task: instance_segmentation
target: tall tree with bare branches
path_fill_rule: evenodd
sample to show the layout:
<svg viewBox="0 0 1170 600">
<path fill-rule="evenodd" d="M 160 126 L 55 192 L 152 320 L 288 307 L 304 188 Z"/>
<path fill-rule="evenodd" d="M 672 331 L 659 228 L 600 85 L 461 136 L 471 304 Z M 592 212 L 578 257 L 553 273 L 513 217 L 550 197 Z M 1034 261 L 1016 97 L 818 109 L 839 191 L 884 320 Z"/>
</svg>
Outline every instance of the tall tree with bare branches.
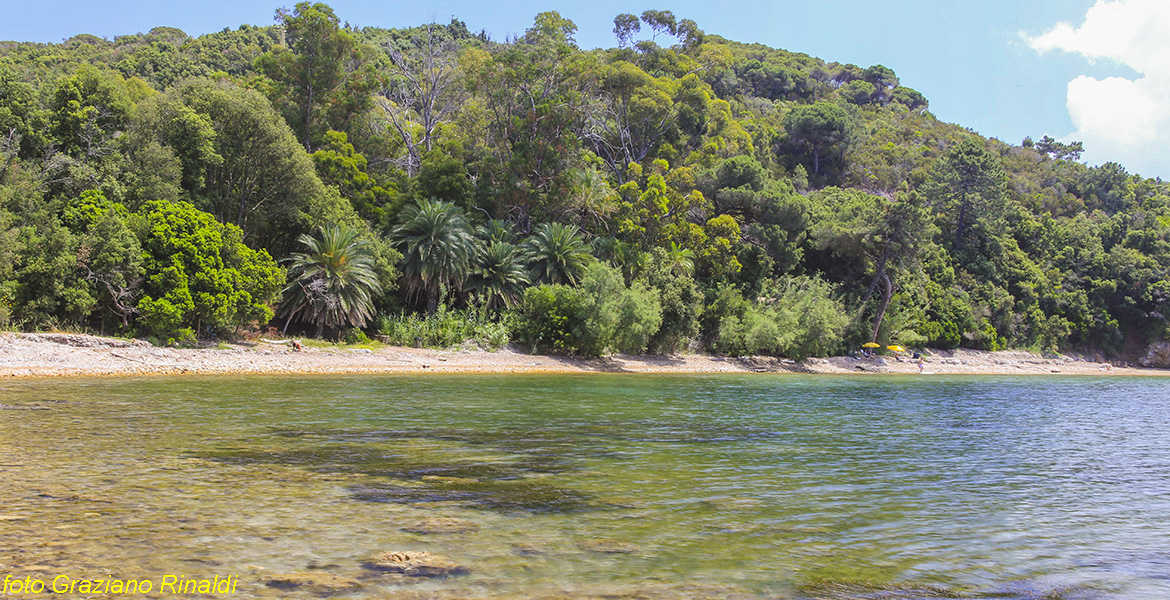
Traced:
<svg viewBox="0 0 1170 600">
<path fill-rule="evenodd" d="M 438 129 L 462 103 L 466 96 L 458 76 L 458 57 L 459 45 L 444 28 L 433 23 L 419 29 L 411 38 L 388 43 L 386 49 L 394 68 L 394 77 L 378 100 L 388 124 L 400 136 L 407 153 L 401 160 L 401 165 L 410 177 L 417 174 L 421 161 L 421 155 L 433 148 Z"/>
</svg>

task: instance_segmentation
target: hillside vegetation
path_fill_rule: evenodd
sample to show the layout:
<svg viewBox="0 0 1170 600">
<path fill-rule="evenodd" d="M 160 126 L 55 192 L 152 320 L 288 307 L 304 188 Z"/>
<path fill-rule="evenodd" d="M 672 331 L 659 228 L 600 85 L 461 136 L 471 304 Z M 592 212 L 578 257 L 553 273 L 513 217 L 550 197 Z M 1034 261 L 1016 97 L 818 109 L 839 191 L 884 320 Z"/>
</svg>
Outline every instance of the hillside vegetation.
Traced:
<svg viewBox="0 0 1170 600">
<path fill-rule="evenodd" d="M 574 42 L 575 25 L 554 12 L 540 13 L 523 36 L 498 42 L 456 20 L 406 29 L 350 28 L 325 4 L 300 3 L 266 27 L 243 26 L 195 38 L 166 27 L 108 40 L 81 34 L 58 44 L 0 42 L 0 326 L 25 329 L 74 328 L 184 342 L 266 326 L 353 338 L 376 333 L 450 341 L 489 331 L 494 345 L 510 338 L 536 350 L 587 355 L 693 350 L 800 357 L 843 352 L 867 342 L 920 347 L 1078 349 L 1132 356 L 1167 333 L 1170 256 L 1170 187 L 1114 164 L 1091 167 L 1079 162 L 1082 147 L 1045 138 L 1012 145 L 934 118 L 925 98 L 884 65 L 856 66 L 706 34 L 692 21 L 662 10 L 615 17 L 615 47 L 585 51 Z"/>
</svg>

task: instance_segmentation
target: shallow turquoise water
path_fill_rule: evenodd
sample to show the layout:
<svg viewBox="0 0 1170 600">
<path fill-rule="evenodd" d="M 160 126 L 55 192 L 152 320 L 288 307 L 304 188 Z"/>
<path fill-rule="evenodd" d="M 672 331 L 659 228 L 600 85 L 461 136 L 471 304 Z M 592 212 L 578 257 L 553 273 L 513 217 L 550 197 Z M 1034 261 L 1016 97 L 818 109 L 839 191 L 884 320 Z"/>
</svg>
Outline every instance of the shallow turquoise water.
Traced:
<svg viewBox="0 0 1170 600">
<path fill-rule="evenodd" d="M 931 598 L 960 593 L 985 598 L 1170 598 L 1170 380 L 1158 378 L 1020 378 L 560 375 L 556 376 L 268 377 L 17 381 L 0 383 L 0 403 L 28 410 L 0 410 L 0 575 L 147 578 L 173 573 L 196 578 L 233 574 L 241 579 L 236 597 L 313 597 L 313 590 L 279 591 L 263 585 L 272 574 L 317 571 L 357 579 L 363 586 L 341 597 L 558 597 Z M 466 566 L 468 575 L 406 583 L 375 574 L 361 565 L 373 555 L 395 550 L 430 550 Z M 426 534 L 403 530 L 434 516 L 468 520 L 476 531 Z"/>
</svg>

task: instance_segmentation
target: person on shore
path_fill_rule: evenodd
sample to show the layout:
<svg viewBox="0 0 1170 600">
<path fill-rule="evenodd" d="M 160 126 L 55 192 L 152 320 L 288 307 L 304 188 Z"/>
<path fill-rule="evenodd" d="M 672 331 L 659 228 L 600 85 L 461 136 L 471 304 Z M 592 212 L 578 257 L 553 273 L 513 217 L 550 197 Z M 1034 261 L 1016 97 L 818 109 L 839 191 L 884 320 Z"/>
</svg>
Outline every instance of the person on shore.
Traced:
<svg viewBox="0 0 1170 600">
<path fill-rule="evenodd" d="M 921 354 L 917 354 L 917 361 L 918 373 L 921 374 L 923 373 L 924 365 L 924 359 Z"/>
</svg>

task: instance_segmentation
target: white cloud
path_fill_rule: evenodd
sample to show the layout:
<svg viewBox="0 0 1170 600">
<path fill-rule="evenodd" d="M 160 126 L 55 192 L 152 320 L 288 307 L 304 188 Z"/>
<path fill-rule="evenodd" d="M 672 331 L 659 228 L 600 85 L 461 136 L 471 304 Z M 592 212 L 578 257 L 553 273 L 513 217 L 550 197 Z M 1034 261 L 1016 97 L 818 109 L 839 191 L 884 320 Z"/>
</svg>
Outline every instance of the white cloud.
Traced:
<svg viewBox="0 0 1170 600">
<path fill-rule="evenodd" d="M 1076 129 L 1063 139 L 1084 141 L 1086 150 L 1085 158 L 1093 162 L 1119 161 L 1131 171 L 1148 175 L 1170 176 L 1170 3 L 1165 0 L 1098 0 L 1087 12 L 1081 26 L 1061 22 L 1046 33 L 1033 37 L 1025 35 L 1026 42 L 1038 52 L 1061 51 L 1080 55 L 1091 61 L 1112 61 L 1140 73 L 1138 78 L 1109 77 L 1102 80 L 1083 75 L 1068 83 L 1067 101 L 1070 117 Z"/>
</svg>

